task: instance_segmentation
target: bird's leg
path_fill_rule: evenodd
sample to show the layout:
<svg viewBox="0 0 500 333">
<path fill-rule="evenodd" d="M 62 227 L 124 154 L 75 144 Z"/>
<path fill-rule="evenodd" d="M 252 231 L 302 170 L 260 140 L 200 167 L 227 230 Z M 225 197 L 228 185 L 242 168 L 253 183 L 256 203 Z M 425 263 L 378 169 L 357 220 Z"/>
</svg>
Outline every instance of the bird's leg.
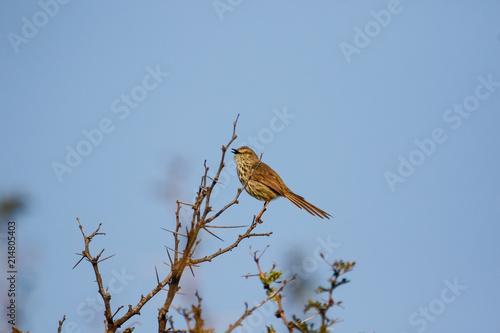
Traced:
<svg viewBox="0 0 500 333">
<path fill-rule="evenodd" d="M 267 206 L 270 202 L 271 201 L 266 201 L 262 210 L 256 218 L 257 223 L 258 222 L 262 222 L 261 217 L 264 212 L 265 211 Z"/>
</svg>

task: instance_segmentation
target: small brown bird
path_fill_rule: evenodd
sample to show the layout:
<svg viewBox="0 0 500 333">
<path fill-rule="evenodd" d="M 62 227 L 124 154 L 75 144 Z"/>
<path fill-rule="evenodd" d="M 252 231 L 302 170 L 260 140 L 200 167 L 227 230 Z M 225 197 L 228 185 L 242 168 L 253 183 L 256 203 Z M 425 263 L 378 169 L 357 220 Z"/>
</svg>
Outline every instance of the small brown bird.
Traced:
<svg viewBox="0 0 500 333">
<path fill-rule="evenodd" d="M 257 199 L 266 202 L 263 209 L 256 219 L 259 220 L 270 201 L 282 196 L 288 199 L 299 208 L 304 209 L 311 214 L 323 218 L 329 219 L 331 215 L 316 207 L 307 201 L 302 197 L 292 192 L 284 183 L 278 174 L 270 167 L 259 159 L 256 153 L 250 148 L 245 145 L 237 149 L 231 149 L 235 156 L 235 160 L 237 167 L 237 171 L 240 182 L 244 185 L 246 184 L 245 188 L 248 194 Z"/>
</svg>

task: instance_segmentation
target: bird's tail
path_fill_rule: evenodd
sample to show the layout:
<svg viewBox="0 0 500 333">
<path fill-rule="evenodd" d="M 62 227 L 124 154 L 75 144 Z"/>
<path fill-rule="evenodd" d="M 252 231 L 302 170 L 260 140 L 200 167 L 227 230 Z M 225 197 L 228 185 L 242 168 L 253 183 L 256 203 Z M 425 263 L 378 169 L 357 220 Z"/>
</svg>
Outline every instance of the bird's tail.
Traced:
<svg viewBox="0 0 500 333">
<path fill-rule="evenodd" d="M 311 214 L 315 216 L 317 216 L 321 218 L 325 218 L 330 219 L 331 215 L 322 210 L 308 202 L 301 196 L 298 195 L 290 191 L 283 195 L 299 208 L 304 209 Z"/>
</svg>

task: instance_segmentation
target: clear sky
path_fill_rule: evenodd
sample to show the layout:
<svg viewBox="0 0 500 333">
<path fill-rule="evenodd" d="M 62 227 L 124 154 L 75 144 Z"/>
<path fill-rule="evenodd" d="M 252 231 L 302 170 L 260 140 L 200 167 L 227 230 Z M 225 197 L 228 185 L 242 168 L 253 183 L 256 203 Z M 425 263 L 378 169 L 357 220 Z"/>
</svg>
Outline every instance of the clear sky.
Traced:
<svg viewBox="0 0 500 333">
<path fill-rule="evenodd" d="M 269 238 L 244 241 L 237 250 L 195 270 L 196 278 L 186 278 L 177 305 L 189 306 L 196 289 L 204 299 L 206 321 L 220 331 L 242 314 L 245 302 L 253 304 L 266 297 L 258 281 L 241 277 L 257 270 L 247 250 L 270 247 L 263 258 L 263 267 L 275 262 L 281 270 L 300 274 L 303 285 L 312 288 L 328 278 L 328 267 L 316 258 L 321 250 L 330 262 L 339 259 L 357 261 L 357 266 L 337 295 L 344 305 L 333 315 L 344 320 L 335 327 L 339 332 L 497 332 L 500 297 L 499 241 L 500 237 L 500 24 L 500 1 L 457 1 L 390 0 L 365 2 L 329 1 L 105 1 L 36 0 L 0 2 L 0 141 L 0 197 L 19 192 L 28 197 L 27 210 L 17 217 L 18 295 L 18 320 L 21 330 L 35 332 L 55 331 L 64 313 L 68 320 L 63 332 L 97 332 L 103 324 L 90 265 L 84 263 L 72 270 L 84 245 L 75 218 L 80 217 L 86 230 L 92 232 L 100 221 L 106 236 L 95 243 L 93 249 L 117 256 L 102 264 L 103 280 L 114 289 L 113 306 L 134 304 L 155 285 L 155 265 L 166 275 L 164 245 L 172 246 L 172 236 L 160 229 L 174 226 L 175 200 L 190 201 L 202 175 L 204 159 L 213 171 L 219 163 L 221 145 L 228 143 L 236 114 L 240 114 L 235 145 L 251 144 L 294 191 L 335 217 L 329 221 L 314 218 L 282 198 L 270 204 L 258 232 L 274 232 Z M 247 225 L 263 205 L 245 193 L 238 204 L 216 221 L 220 225 Z M 165 295 L 160 295 L 143 310 L 135 332 L 153 332 L 156 328 L 157 309 Z M 231 200 L 240 184 L 230 169 L 213 203 L 216 208 Z M 229 243 L 240 231 L 220 231 L 224 243 L 206 234 L 198 252 L 200 256 Z M 270 309 L 260 312 L 241 332 L 264 332 L 263 319 L 284 331 Z M 7 226 L 2 224 L 2 259 L 5 264 Z M 8 285 L 2 277 L 2 294 Z"/>
</svg>

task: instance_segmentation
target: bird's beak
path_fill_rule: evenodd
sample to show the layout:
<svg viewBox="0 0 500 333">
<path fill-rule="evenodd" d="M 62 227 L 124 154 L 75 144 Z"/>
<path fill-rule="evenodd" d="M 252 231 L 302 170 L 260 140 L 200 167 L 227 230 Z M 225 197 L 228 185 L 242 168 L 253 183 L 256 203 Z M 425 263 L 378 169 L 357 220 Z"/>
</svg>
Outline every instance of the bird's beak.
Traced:
<svg viewBox="0 0 500 333">
<path fill-rule="evenodd" d="M 239 150 L 233 148 L 232 151 L 232 153 L 237 154 L 241 153 L 238 151 Z"/>
</svg>

